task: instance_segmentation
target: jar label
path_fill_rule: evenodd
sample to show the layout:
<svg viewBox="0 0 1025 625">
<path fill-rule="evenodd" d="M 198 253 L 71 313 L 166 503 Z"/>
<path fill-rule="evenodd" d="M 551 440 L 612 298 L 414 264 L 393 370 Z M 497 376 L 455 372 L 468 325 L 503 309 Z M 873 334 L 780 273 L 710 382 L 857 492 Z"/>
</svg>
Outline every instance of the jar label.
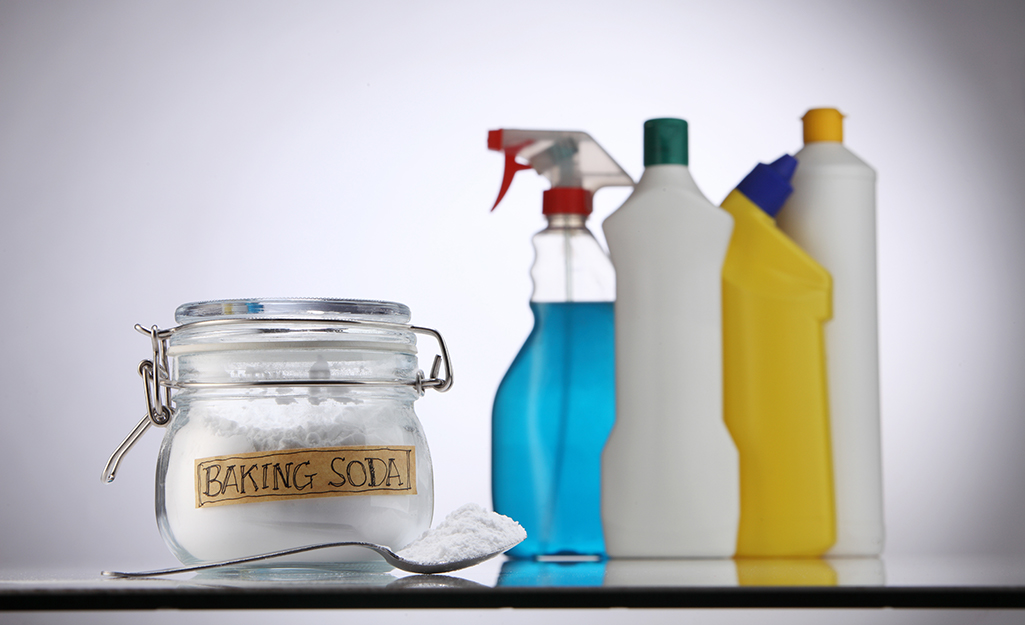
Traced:
<svg viewBox="0 0 1025 625">
<path fill-rule="evenodd" d="M 283 450 L 270 452 L 256 452 L 198 459 L 195 463 L 196 507 L 200 507 L 290 499 L 363 495 L 416 495 L 416 473 L 415 446 L 393 446 L 355 446 Z"/>
</svg>

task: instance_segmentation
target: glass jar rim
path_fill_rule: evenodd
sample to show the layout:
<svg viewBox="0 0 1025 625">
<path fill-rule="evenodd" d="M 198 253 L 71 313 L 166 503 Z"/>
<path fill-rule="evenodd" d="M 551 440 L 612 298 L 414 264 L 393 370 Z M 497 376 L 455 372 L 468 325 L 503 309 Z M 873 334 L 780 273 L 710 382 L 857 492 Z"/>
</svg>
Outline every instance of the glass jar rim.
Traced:
<svg viewBox="0 0 1025 625">
<path fill-rule="evenodd" d="M 408 324 L 411 317 L 410 308 L 400 303 L 384 301 L 324 298 L 243 298 L 200 301 L 183 304 L 175 310 L 175 321 L 183 325 L 201 321 L 240 319 L 354 321 L 401 324 Z"/>
<path fill-rule="evenodd" d="M 353 351 L 383 351 L 416 354 L 416 335 L 409 324 L 410 308 L 398 303 L 366 300 L 307 298 L 254 298 L 216 300 L 184 304 L 176 310 L 175 318 L 181 324 L 169 332 L 168 355 L 172 357 L 200 351 L 275 351 L 301 349 L 322 349 Z"/>
</svg>

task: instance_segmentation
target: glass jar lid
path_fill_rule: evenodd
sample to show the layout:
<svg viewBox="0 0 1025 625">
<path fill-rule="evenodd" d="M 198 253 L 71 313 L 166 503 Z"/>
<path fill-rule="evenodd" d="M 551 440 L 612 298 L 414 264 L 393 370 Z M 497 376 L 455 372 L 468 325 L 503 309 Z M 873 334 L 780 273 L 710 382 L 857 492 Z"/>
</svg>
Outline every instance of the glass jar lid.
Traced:
<svg viewBox="0 0 1025 625">
<path fill-rule="evenodd" d="M 250 319 L 356 321 L 408 324 L 411 316 L 409 308 L 401 303 L 366 300 L 315 298 L 252 298 L 214 300 L 188 303 L 179 306 L 175 312 L 176 322 L 182 325 L 199 321 L 238 319 Z"/>
<path fill-rule="evenodd" d="M 265 355 L 269 359 L 285 358 L 287 351 L 332 350 L 338 360 L 358 358 L 367 351 L 416 354 L 416 335 L 409 323 L 411 315 L 408 307 L 399 303 L 363 300 L 307 298 L 255 298 L 215 300 L 182 304 L 175 312 L 176 321 L 181 324 L 169 334 L 168 355 L 174 358 L 202 352 L 206 353 L 218 351 L 273 352 Z"/>
</svg>

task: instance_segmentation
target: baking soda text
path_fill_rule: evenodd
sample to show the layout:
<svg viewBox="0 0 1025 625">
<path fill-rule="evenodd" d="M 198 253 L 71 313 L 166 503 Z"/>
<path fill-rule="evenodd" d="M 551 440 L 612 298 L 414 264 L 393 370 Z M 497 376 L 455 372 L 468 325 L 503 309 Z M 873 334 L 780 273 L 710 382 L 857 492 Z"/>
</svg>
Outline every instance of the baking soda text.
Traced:
<svg viewBox="0 0 1025 625">
<path fill-rule="evenodd" d="M 195 463 L 196 507 L 312 497 L 382 494 L 416 494 L 415 463 L 415 448 L 410 446 L 373 447 L 356 446 L 261 452 L 197 459 Z"/>
</svg>

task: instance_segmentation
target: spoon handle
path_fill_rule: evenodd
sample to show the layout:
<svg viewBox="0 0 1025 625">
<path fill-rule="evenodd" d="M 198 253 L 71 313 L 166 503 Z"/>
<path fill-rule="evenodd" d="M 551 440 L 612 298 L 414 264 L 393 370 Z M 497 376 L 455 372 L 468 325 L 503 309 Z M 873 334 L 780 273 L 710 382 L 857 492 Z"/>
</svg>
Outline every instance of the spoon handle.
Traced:
<svg viewBox="0 0 1025 625">
<path fill-rule="evenodd" d="M 122 578 L 139 578 L 178 574 L 253 562 L 284 556 L 297 554 L 321 549 L 337 547 L 356 546 L 368 548 L 382 555 L 388 563 L 399 568 L 404 568 L 405 561 L 397 557 L 394 552 L 384 546 L 371 543 L 355 541 L 343 541 L 310 545 L 239 558 L 203 564 L 138 572 L 101 571 L 101 575 L 105 577 Z"/>
</svg>

